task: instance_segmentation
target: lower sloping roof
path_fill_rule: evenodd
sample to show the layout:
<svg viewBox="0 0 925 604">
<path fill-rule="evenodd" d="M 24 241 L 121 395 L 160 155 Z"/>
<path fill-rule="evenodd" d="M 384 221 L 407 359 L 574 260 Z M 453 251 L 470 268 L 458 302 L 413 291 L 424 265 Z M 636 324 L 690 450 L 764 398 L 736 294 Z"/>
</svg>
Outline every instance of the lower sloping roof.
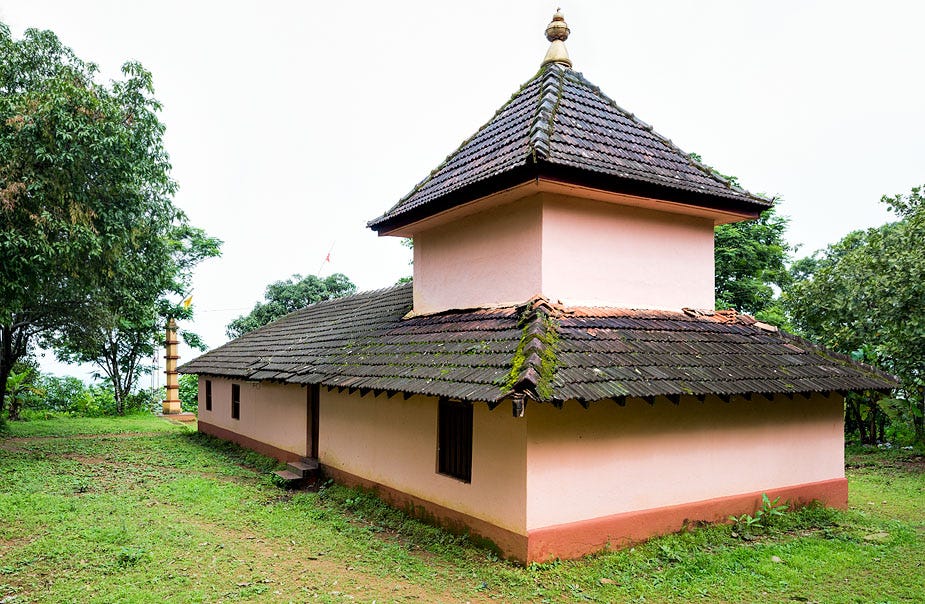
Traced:
<svg viewBox="0 0 925 604">
<path fill-rule="evenodd" d="M 462 400 L 494 402 L 517 393 L 544 402 L 575 400 L 583 403 L 612 398 L 693 395 L 736 395 L 893 389 L 897 384 L 892 376 L 730 311 L 677 312 L 598 308 L 567 308 L 537 298 L 516 307 L 457 310 L 423 316 L 408 316 L 412 306 L 412 284 L 408 284 L 311 305 L 217 348 L 180 367 L 180 371 L 247 380 L 265 380 L 356 389 L 444 396 Z"/>
</svg>

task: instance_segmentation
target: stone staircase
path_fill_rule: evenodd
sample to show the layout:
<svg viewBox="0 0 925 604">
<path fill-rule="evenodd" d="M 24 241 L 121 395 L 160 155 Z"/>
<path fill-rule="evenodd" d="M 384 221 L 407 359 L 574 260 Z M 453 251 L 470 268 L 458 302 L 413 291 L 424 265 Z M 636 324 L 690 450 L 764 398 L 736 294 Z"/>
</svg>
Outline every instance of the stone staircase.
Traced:
<svg viewBox="0 0 925 604">
<path fill-rule="evenodd" d="M 319 464 L 317 459 L 311 458 L 301 458 L 299 461 L 289 462 L 286 469 L 274 472 L 282 481 L 282 485 L 286 488 L 293 488 L 312 487 L 318 482 L 319 474 Z"/>
</svg>

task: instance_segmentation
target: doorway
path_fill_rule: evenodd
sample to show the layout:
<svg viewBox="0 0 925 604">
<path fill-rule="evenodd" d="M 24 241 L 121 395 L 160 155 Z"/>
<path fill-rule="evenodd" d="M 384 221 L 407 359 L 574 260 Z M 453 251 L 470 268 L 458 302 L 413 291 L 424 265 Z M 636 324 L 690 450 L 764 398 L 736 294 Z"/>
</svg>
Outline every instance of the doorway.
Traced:
<svg viewBox="0 0 925 604">
<path fill-rule="evenodd" d="M 319 399 L 320 389 L 318 384 L 312 384 L 307 387 L 307 436 L 306 457 L 314 459 L 318 459 L 319 421 Z"/>
</svg>

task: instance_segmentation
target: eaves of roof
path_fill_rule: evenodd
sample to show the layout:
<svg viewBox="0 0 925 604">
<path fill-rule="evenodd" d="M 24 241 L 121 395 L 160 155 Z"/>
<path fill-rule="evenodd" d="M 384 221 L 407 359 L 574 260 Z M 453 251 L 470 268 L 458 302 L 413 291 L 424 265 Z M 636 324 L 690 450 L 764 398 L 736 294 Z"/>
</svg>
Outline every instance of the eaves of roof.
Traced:
<svg viewBox="0 0 925 604">
<path fill-rule="evenodd" d="M 898 386 L 893 376 L 759 323 L 749 317 L 726 312 L 680 312 L 560 307 L 540 298 L 516 307 L 471 309 L 407 317 L 413 301 L 410 284 L 316 304 L 296 312 L 207 353 L 181 367 L 181 371 L 239 379 L 309 384 L 362 392 L 419 394 L 495 404 L 504 399 L 526 399 L 555 404 L 574 399 L 583 404 L 606 399 L 666 397 L 676 402 L 681 395 L 722 397 L 866 390 L 886 391 Z"/>
</svg>

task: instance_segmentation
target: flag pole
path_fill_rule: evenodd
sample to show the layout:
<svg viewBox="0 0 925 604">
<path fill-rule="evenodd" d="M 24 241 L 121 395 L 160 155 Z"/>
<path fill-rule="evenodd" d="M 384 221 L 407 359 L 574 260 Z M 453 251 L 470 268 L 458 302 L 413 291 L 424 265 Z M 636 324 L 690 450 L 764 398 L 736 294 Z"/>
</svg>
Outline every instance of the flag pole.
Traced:
<svg viewBox="0 0 925 604">
<path fill-rule="evenodd" d="M 325 263 L 330 261 L 330 255 L 333 249 L 335 242 L 333 241 L 325 257 L 322 261 L 316 275 L 319 279 Z"/>
</svg>

